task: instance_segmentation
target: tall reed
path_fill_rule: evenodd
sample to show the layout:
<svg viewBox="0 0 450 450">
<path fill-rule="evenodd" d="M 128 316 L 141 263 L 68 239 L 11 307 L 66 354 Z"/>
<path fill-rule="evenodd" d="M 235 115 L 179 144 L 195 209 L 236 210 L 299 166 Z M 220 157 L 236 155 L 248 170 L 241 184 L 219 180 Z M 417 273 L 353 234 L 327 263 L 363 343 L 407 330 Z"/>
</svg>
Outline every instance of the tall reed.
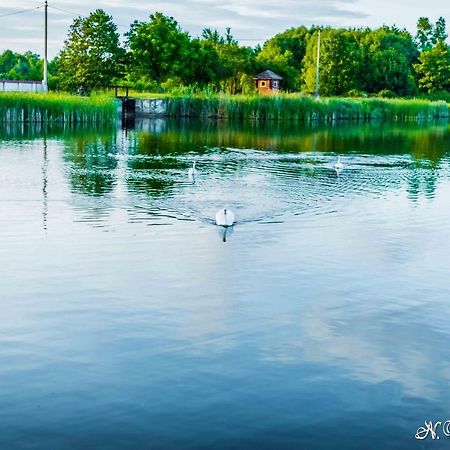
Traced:
<svg viewBox="0 0 450 450">
<path fill-rule="evenodd" d="M 351 98 L 324 98 L 318 99 L 297 95 L 256 96 L 231 96 L 225 95 L 205 96 L 193 95 L 180 97 L 176 96 L 167 99 L 167 115 L 178 117 L 223 118 L 232 120 L 281 121 L 298 121 L 309 122 L 313 121 L 330 122 L 343 119 L 364 121 L 375 119 L 386 119 L 392 121 L 426 121 L 438 118 L 450 118 L 450 107 L 446 102 L 440 101 L 434 102 L 426 100 L 420 100 L 364 98 L 355 99 Z"/>
<path fill-rule="evenodd" d="M 117 109 L 116 100 L 109 95 L 103 94 L 93 94 L 89 97 L 84 97 L 72 95 L 64 93 L 24 93 L 13 92 L 9 93 L 0 93 L 0 122 L 18 122 L 41 123 L 47 122 L 52 123 L 95 123 L 111 121 L 116 117 Z"/>
</svg>

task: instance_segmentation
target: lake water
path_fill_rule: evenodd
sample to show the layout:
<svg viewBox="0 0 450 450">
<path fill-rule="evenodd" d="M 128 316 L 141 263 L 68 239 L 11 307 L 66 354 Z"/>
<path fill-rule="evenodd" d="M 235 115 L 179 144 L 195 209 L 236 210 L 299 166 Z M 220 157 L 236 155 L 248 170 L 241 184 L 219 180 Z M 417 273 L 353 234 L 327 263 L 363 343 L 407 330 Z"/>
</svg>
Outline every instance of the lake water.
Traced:
<svg viewBox="0 0 450 450">
<path fill-rule="evenodd" d="M 299 449 L 392 450 L 450 448 L 450 439 L 439 429 L 439 439 L 415 440 L 415 432 L 427 420 L 446 422 L 450 417 L 450 129 L 448 122 L 432 124 L 383 124 L 289 127 L 149 120 L 135 123 L 133 128 L 63 129 L 0 125 L 0 449 Z M 214 225 L 215 211 L 225 206 L 235 211 L 237 223 L 227 231 Z M 186 174 L 194 160 L 199 173 L 193 184 Z M 339 154 L 345 167 L 339 174 L 333 167 Z"/>
</svg>

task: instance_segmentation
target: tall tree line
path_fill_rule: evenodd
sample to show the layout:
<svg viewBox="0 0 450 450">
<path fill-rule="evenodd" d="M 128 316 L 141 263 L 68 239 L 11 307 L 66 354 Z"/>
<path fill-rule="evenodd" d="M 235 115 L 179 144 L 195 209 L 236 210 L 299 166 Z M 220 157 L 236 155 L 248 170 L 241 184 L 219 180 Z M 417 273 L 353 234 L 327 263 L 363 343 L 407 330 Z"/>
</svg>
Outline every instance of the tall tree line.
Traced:
<svg viewBox="0 0 450 450">
<path fill-rule="evenodd" d="M 447 40 L 445 20 L 441 17 L 434 23 L 424 16 L 418 19 L 416 36 L 394 26 L 375 29 L 337 29 L 321 27 L 300 27 L 288 29 L 255 48 L 240 45 L 228 28 L 223 35 L 215 29 L 205 28 L 200 36 L 192 38 L 173 18 L 160 13 L 151 14 L 147 20 L 133 22 L 122 41 L 111 16 L 100 9 L 93 12 L 86 18 L 77 17 L 71 25 L 62 50 L 50 65 L 50 86 L 70 91 L 101 89 L 115 83 L 130 85 L 143 90 L 206 89 L 212 92 L 251 93 L 255 88 L 253 78 L 259 71 L 269 69 L 283 76 L 283 86 L 286 91 L 314 92 L 318 37 L 321 31 L 320 92 L 323 96 L 350 95 L 413 96 L 420 93 L 450 95 L 450 52 Z M 29 52 L 22 55 L 6 50 L 0 57 L 0 78 L 40 79 L 42 64 L 38 56 Z"/>
</svg>

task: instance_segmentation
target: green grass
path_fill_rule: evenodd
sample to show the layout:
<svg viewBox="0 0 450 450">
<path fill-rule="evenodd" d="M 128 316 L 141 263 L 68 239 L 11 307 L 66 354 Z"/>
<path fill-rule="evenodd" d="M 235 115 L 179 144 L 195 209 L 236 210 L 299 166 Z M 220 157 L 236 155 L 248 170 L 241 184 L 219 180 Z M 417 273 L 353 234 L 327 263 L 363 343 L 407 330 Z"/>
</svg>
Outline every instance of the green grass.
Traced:
<svg viewBox="0 0 450 450">
<path fill-rule="evenodd" d="M 158 99 L 171 98 L 172 96 L 171 94 L 165 93 L 159 93 L 141 92 L 130 90 L 129 93 L 129 97 L 133 98 L 142 99 L 150 99 L 148 98 L 154 99 Z M 120 95 L 124 94 L 124 91 L 120 91 L 119 94 Z"/>
<path fill-rule="evenodd" d="M 95 93 L 88 97 L 84 97 L 62 93 L 20 93 L 16 92 L 6 93 L 1 92 L 0 95 L 0 122 L 23 122 L 36 123 L 40 122 L 59 123 L 97 123 L 111 121 L 116 117 L 117 111 L 117 105 L 115 100 L 111 95 Z"/>
</svg>

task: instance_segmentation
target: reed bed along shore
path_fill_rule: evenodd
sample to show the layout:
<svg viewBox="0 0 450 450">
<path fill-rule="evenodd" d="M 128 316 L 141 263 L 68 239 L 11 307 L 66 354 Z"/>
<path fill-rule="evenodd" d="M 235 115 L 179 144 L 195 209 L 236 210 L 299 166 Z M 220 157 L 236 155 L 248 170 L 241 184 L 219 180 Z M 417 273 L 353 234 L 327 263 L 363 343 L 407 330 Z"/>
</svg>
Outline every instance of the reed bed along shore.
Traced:
<svg viewBox="0 0 450 450">
<path fill-rule="evenodd" d="M 252 95 L 198 94 L 182 93 L 180 94 L 141 94 L 140 97 L 162 101 L 164 106 L 158 115 L 181 118 L 190 117 L 204 119 L 227 119 L 233 121 L 250 121 L 319 122 L 326 123 L 342 120 L 364 121 L 377 120 L 385 120 L 395 122 L 413 121 L 424 122 L 441 118 L 450 118 L 450 105 L 444 101 L 432 101 L 421 99 L 340 98 L 322 98 L 318 99 L 298 94 L 283 94 L 270 96 Z M 95 93 L 88 97 L 52 92 L 48 93 L 0 93 L 0 123 L 26 122 L 31 123 L 95 123 L 112 122 L 118 115 L 118 102 L 111 93 Z"/>
<path fill-rule="evenodd" d="M 419 99 L 390 99 L 368 98 L 315 98 L 297 95 L 256 96 L 237 96 L 218 95 L 214 96 L 193 96 L 167 97 L 167 115 L 175 117 L 220 118 L 233 120 L 280 121 L 310 122 L 314 121 L 329 122 L 340 120 L 368 121 L 376 119 L 394 121 L 425 121 L 450 117 L 450 105 L 443 101 L 431 101 Z"/>
<path fill-rule="evenodd" d="M 7 123 L 17 122 L 40 123 L 92 123 L 109 122 L 115 119 L 117 114 L 117 106 L 116 101 L 110 94 L 93 94 L 89 97 L 85 97 L 63 93 L 27 93 L 12 92 L 8 93 L 0 93 L 0 122 Z"/>
</svg>

